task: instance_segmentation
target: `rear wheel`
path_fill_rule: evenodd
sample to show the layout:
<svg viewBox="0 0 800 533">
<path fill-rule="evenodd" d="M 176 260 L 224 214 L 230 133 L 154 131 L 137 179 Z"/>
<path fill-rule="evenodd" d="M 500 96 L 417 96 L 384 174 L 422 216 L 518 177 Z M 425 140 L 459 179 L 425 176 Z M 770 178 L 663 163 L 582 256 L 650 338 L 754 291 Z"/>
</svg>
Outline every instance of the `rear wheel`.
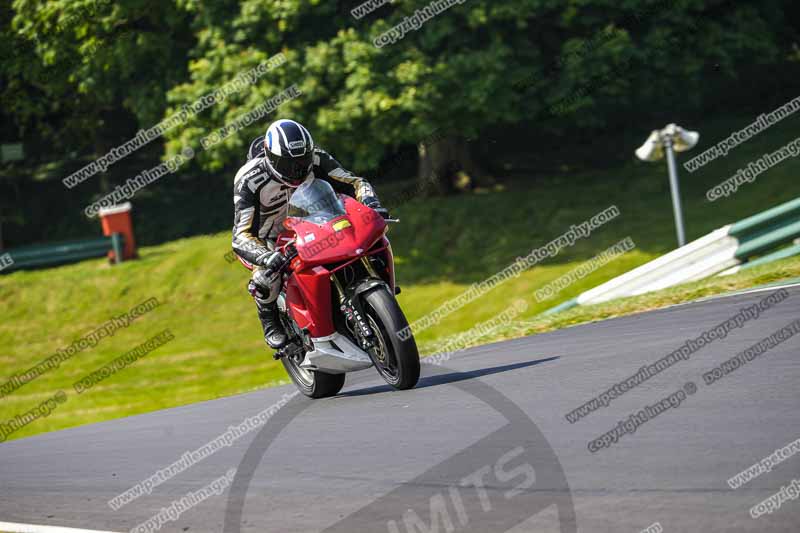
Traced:
<svg viewBox="0 0 800 533">
<path fill-rule="evenodd" d="M 316 371 L 304 369 L 300 367 L 304 357 L 303 352 L 299 351 L 298 355 L 286 355 L 280 359 L 290 378 L 296 386 L 305 396 L 316 399 L 334 396 L 342 389 L 345 381 L 345 374 L 328 374 Z M 281 312 L 281 319 L 287 332 L 292 331 L 296 339 L 303 339 L 302 333 L 293 320 Z"/>
<path fill-rule="evenodd" d="M 336 395 L 343 387 L 345 380 L 345 374 L 328 374 L 316 371 L 304 369 L 299 366 L 299 362 L 292 356 L 287 356 L 280 359 L 290 377 L 302 394 L 315 399 L 328 397 Z"/>
<path fill-rule="evenodd" d="M 406 328 L 408 323 L 394 296 L 386 289 L 382 288 L 368 292 L 364 297 L 364 301 L 368 320 L 376 338 L 376 346 L 368 352 L 379 373 L 389 385 L 399 390 L 412 389 L 418 382 L 420 371 L 420 364 L 418 350 L 412 334 L 405 340 L 400 339 L 398 332 Z"/>
</svg>

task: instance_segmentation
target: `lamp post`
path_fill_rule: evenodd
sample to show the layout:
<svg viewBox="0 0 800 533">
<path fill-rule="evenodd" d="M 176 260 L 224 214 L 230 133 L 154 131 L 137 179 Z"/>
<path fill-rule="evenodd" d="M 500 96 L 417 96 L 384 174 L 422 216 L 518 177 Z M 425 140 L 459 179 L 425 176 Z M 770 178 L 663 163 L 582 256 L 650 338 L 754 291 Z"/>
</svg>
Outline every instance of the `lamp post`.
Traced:
<svg viewBox="0 0 800 533">
<path fill-rule="evenodd" d="M 699 139 L 699 133 L 685 130 L 673 123 L 660 130 L 654 130 L 644 144 L 635 151 L 637 157 L 643 161 L 654 162 L 663 159 L 666 152 L 676 230 L 679 246 L 683 246 L 686 244 L 677 168 L 674 153 L 686 151 L 694 147 Z"/>
</svg>

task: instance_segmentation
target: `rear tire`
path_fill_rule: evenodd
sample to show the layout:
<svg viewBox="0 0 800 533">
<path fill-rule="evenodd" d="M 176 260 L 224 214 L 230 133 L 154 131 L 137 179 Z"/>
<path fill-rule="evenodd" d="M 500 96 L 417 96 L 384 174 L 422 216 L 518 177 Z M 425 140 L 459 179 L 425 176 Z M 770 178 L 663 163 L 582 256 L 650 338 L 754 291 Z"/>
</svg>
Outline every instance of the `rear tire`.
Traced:
<svg viewBox="0 0 800 533">
<path fill-rule="evenodd" d="M 341 390 L 345 382 L 346 374 L 328 374 L 316 371 L 302 369 L 292 360 L 285 356 L 281 361 L 289 376 L 301 393 L 310 398 L 316 399 L 334 396 Z"/>
<path fill-rule="evenodd" d="M 365 309 L 372 327 L 380 345 L 382 352 L 375 349 L 370 350 L 369 354 L 379 373 L 389 385 L 399 390 L 404 390 L 412 388 L 417 384 L 420 373 L 420 363 L 418 350 L 412 334 L 405 340 L 401 340 L 397 333 L 408 326 L 408 322 L 394 296 L 385 287 L 369 291 L 364 297 Z"/>
<path fill-rule="evenodd" d="M 289 356 L 283 356 L 281 361 L 290 378 L 302 394 L 310 398 L 316 399 L 334 396 L 341 390 L 345 382 L 345 374 L 328 374 L 316 371 L 303 369 L 299 367 L 299 363 Z M 284 313 L 281 313 L 281 319 L 287 332 L 292 331 L 294 336 L 302 339 L 302 334 L 293 319 Z"/>
</svg>

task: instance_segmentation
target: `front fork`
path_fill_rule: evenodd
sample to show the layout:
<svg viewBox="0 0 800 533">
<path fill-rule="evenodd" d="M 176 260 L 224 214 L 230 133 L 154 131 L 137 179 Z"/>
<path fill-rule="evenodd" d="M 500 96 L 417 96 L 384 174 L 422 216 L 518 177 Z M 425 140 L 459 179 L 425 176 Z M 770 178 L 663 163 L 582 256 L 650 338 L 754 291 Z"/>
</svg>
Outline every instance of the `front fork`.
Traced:
<svg viewBox="0 0 800 533">
<path fill-rule="evenodd" d="M 375 335 L 366 318 L 366 313 L 361 301 L 360 295 L 375 286 L 370 281 L 378 282 L 379 278 L 366 257 L 361 257 L 368 273 L 376 279 L 363 281 L 348 290 L 344 289 L 335 274 L 331 275 L 331 279 L 336 289 L 339 300 L 339 308 L 343 314 L 347 325 L 363 350 L 368 351 L 375 347 Z"/>
</svg>

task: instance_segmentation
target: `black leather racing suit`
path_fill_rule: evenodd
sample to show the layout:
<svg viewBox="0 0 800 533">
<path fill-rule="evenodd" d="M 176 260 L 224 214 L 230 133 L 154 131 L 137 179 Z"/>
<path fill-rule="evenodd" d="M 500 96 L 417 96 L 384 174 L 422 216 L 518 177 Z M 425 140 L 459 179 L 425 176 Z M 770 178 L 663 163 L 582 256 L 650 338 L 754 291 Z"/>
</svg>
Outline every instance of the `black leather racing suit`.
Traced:
<svg viewBox="0 0 800 533">
<path fill-rule="evenodd" d="M 264 265 L 274 253 L 275 240 L 287 215 L 289 200 L 294 190 L 272 176 L 265 163 L 265 159 L 260 148 L 263 138 L 253 141 L 249 155 L 249 161 L 239 169 L 234 180 L 234 204 L 235 210 L 232 245 L 236 254 L 253 266 L 253 274 L 248 286 L 249 292 L 254 296 L 262 324 L 267 307 L 277 299 L 280 288 L 280 276 L 266 276 Z M 336 191 L 354 195 L 358 201 L 369 203 L 377 198 L 372 186 L 364 179 L 346 170 L 328 153 L 318 148 L 314 150 L 313 170 L 306 179 L 322 179 L 330 183 Z"/>
</svg>

